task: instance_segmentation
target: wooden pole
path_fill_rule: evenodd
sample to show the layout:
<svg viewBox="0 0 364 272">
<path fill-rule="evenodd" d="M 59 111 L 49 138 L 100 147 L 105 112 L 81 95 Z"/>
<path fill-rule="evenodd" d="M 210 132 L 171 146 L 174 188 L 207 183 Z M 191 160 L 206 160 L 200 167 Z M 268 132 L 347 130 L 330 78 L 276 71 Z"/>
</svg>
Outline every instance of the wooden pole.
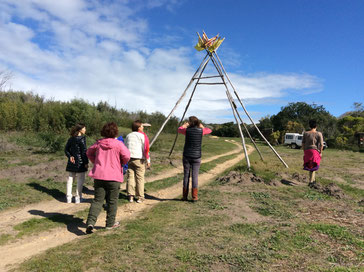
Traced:
<svg viewBox="0 0 364 272">
<path fill-rule="evenodd" d="M 210 56 L 207 60 L 207 58 L 209 55 L 210 54 L 206 54 L 205 58 L 202 61 L 200 65 L 192 77 L 189 83 L 179 99 L 176 103 L 174 107 L 171 111 L 162 125 L 159 130 L 153 138 L 150 144 L 150 148 L 153 145 L 162 131 L 166 124 L 169 120 L 179 104 L 183 99 L 187 91 L 193 82 L 196 75 L 201 69 L 201 67 L 205 67 L 210 58 Z"/>
<path fill-rule="evenodd" d="M 232 97 L 230 91 L 229 93 L 230 97 L 232 102 L 232 104 L 236 110 L 237 115 L 241 123 L 244 127 L 248 135 L 248 136 L 256 149 L 262 161 L 264 161 L 263 157 L 260 151 L 252 137 L 248 129 L 242 119 L 239 113 L 236 105 Z M 212 58 L 212 60 L 215 66 L 219 67 L 219 69 L 217 69 L 220 75 L 220 77 L 222 76 L 223 83 L 227 89 L 227 87 L 225 81 L 224 81 L 221 69 L 215 59 L 213 55 Z"/>
<path fill-rule="evenodd" d="M 233 99 L 233 97 L 232 97 L 230 92 L 229 91 L 230 98 L 235 109 L 238 117 L 241 123 L 244 127 L 250 139 L 257 151 L 260 156 L 261 160 L 264 161 L 263 157 L 260 151 L 255 142 L 251 136 L 251 134 L 250 134 L 248 129 L 244 123 L 238 111 L 238 109 Z"/>
<path fill-rule="evenodd" d="M 195 92 L 197 86 L 206 67 L 208 63 L 211 58 L 211 54 L 209 54 L 209 58 L 207 60 L 205 64 L 202 68 L 198 78 L 197 77 L 197 81 L 195 84 L 194 88 L 192 92 L 189 100 L 186 106 L 185 110 L 181 119 L 178 126 L 179 127 L 182 123 L 184 119 L 186 113 L 189 107 L 192 100 L 192 98 Z M 176 134 L 175 139 L 169 154 L 169 158 L 171 156 L 175 146 L 179 134 L 177 130 Z"/>
<path fill-rule="evenodd" d="M 226 94 L 231 107 L 233 112 L 233 114 L 237 124 L 241 138 L 244 152 L 247 163 L 248 170 L 250 170 L 250 162 L 246 147 L 245 142 L 244 136 L 239 122 L 236 115 L 236 110 L 233 105 L 231 98 L 229 96 L 229 92 L 227 88 L 226 90 Z"/>
<path fill-rule="evenodd" d="M 212 56 L 212 61 L 220 76 L 226 88 L 226 92 L 227 98 L 229 102 L 233 112 L 234 117 L 236 121 L 238 127 L 242 142 L 242 144 L 245 156 L 247 163 L 248 168 L 250 171 L 250 162 L 248 154 L 246 147 L 245 140 L 240 124 L 237 118 L 236 114 L 238 114 L 236 107 L 233 101 L 230 93 L 226 83 L 224 79 L 224 77 L 220 69 L 215 61 L 213 57 Z"/>
<path fill-rule="evenodd" d="M 268 145 L 275 154 L 279 159 L 285 166 L 287 168 L 289 168 L 287 164 L 285 162 L 271 145 L 267 139 L 264 136 L 256 125 L 254 121 L 252 119 L 245 107 L 236 91 L 236 90 L 228 76 L 223 66 L 221 61 L 218 56 L 216 52 L 215 53 L 215 54 L 220 65 L 223 70 L 226 77 L 228 79 L 229 83 L 234 91 L 235 96 L 236 96 L 245 112 L 248 117 L 258 132 Z"/>
</svg>

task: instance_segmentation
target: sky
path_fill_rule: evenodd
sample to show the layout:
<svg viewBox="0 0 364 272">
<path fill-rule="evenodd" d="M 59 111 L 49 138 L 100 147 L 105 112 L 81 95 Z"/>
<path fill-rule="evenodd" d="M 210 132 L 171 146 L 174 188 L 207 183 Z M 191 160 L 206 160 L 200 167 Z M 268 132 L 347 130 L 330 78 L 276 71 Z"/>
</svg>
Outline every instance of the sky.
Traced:
<svg viewBox="0 0 364 272">
<path fill-rule="evenodd" d="M 303 102 L 321 105 L 335 117 L 353 109 L 353 102 L 364 103 L 364 1 L 360 0 L 239 0 L 210 1 L 180 0 L 61 0 L 0 0 L 0 72 L 11 73 L 12 77 L 4 88 L 35 93 L 50 99 L 68 101 L 75 99 L 83 99 L 91 103 L 106 101 L 112 106 L 132 111 L 161 112 L 168 115 L 182 94 L 206 53 L 195 51 L 194 46 L 197 42 L 197 32 L 205 31 L 209 37 L 218 34 L 225 39 L 217 52 L 234 86 L 254 121 L 276 114 L 290 102 Z M 224 85 L 203 86 L 199 85 L 186 115 L 195 115 L 206 122 L 222 123 L 233 121 L 232 111 L 227 100 Z M 173 114 L 181 118 L 194 85 Z M 203 76 L 218 75 L 213 65 L 209 64 Z M 240 108 L 244 120 L 248 120 Z"/>
</svg>

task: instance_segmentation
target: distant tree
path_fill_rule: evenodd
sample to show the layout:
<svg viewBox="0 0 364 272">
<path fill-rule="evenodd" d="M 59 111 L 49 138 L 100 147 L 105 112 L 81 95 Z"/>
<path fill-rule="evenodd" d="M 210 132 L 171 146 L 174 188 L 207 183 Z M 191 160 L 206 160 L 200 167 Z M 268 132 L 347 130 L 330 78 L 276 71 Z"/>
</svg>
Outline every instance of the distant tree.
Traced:
<svg viewBox="0 0 364 272">
<path fill-rule="evenodd" d="M 364 111 L 364 108 L 363 103 L 355 102 L 353 104 L 355 111 Z"/>
<path fill-rule="evenodd" d="M 257 125 L 260 130 L 271 129 L 273 129 L 273 126 L 270 115 L 266 116 L 260 119 L 258 125 Z"/>
<path fill-rule="evenodd" d="M 273 145 L 275 145 L 279 144 L 281 136 L 281 133 L 278 131 L 274 131 L 276 132 L 272 132 L 268 137 L 268 141 Z"/>
<path fill-rule="evenodd" d="M 364 117 L 364 108 L 363 103 L 355 102 L 354 101 L 353 108 L 354 106 L 354 111 L 351 115 L 355 117 Z"/>
<path fill-rule="evenodd" d="M 345 116 L 345 117 L 340 119 L 338 122 L 338 128 L 339 132 L 345 135 L 352 136 L 356 133 L 359 132 L 364 132 L 364 117 Z"/>
<path fill-rule="evenodd" d="M 277 115 L 273 115 L 271 119 L 274 129 L 275 130 L 284 131 L 289 121 L 293 122 L 297 122 L 303 125 L 308 130 L 308 123 L 310 119 L 317 119 L 319 129 L 323 132 L 325 137 L 331 137 L 335 135 L 336 131 L 336 118 L 329 113 L 322 105 L 319 106 L 315 104 L 311 105 L 304 102 L 297 102 L 295 103 L 289 103 L 287 107 L 282 107 L 280 112 Z"/>
<path fill-rule="evenodd" d="M 221 137 L 239 137 L 240 134 L 239 133 L 237 125 L 233 122 L 227 122 L 229 123 L 224 123 L 217 127 L 212 131 L 212 135 L 213 135 Z"/>
<path fill-rule="evenodd" d="M 100 112 L 104 112 L 111 111 L 112 109 L 112 108 L 107 102 L 101 101 L 97 104 L 96 109 Z"/>
<path fill-rule="evenodd" d="M 8 71 L 0 71 L 0 91 L 2 91 L 4 87 L 5 87 L 7 83 L 12 77 L 12 73 Z"/>
<path fill-rule="evenodd" d="M 257 126 L 262 133 L 266 138 L 269 138 L 271 134 L 274 131 L 272 121 L 270 116 L 268 115 L 259 120 L 259 124 L 258 122 Z M 261 137 L 256 129 L 254 128 L 251 133 L 256 138 L 261 138 Z"/>
<path fill-rule="evenodd" d="M 62 141 L 59 137 L 52 137 L 47 134 L 59 134 L 68 133 L 69 129 L 77 123 L 81 122 L 86 124 L 88 134 L 99 136 L 101 127 L 107 122 L 115 122 L 121 127 L 125 127 L 130 128 L 133 121 L 139 118 L 143 122 L 153 124 L 147 131 L 152 138 L 154 132 L 158 130 L 166 118 L 161 112 L 147 113 L 146 111 L 128 112 L 123 109 L 117 109 L 111 106 L 106 102 L 100 102 L 95 105 L 81 99 L 75 99 L 69 102 L 64 102 L 49 100 L 45 100 L 44 97 L 31 93 L 11 91 L 0 91 L 0 130 L 6 131 L 17 130 L 21 130 L 41 132 L 47 141 L 51 142 L 57 138 L 54 144 L 58 144 L 57 140 Z M 166 133 L 176 133 L 179 120 L 173 115 L 163 130 Z"/>
<path fill-rule="evenodd" d="M 305 129 L 305 127 L 300 123 L 296 121 L 288 121 L 285 128 L 285 132 L 298 133 L 302 133 Z"/>
</svg>

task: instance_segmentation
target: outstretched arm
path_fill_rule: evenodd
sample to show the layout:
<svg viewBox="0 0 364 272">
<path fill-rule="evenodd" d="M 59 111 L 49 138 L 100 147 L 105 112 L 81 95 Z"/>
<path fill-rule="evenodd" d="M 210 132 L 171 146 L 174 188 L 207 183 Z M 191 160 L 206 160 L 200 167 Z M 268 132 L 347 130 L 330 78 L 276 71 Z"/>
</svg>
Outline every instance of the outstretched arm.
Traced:
<svg viewBox="0 0 364 272">
<path fill-rule="evenodd" d="M 186 121 L 183 125 L 178 128 L 178 133 L 185 135 L 186 135 L 186 129 L 189 125 L 188 121 L 187 123 Z"/>
<path fill-rule="evenodd" d="M 203 135 L 209 134 L 213 131 L 209 128 L 205 127 L 204 126 L 201 122 L 199 127 L 203 129 Z"/>
</svg>

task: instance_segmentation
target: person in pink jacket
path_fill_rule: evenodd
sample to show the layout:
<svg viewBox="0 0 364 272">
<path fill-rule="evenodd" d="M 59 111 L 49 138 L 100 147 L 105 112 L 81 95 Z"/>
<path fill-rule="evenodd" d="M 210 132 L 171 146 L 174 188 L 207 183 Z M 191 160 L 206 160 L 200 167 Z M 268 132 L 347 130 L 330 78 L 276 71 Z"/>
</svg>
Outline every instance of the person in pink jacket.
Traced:
<svg viewBox="0 0 364 272">
<path fill-rule="evenodd" d="M 118 126 L 113 122 L 104 125 L 101 131 L 101 136 L 105 137 L 99 140 L 88 149 L 86 154 L 89 159 L 94 165 L 89 174 L 90 177 L 94 178 L 95 195 L 90 208 L 86 224 L 87 225 L 86 232 L 88 234 L 92 233 L 99 214 L 101 212 L 104 201 L 106 198 L 107 207 L 106 228 L 110 229 L 118 227 L 120 223 L 115 221 L 116 214 L 117 212 L 120 183 L 123 182 L 123 169 L 122 165 L 126 164 L 130 158 L 130 153 L 124 144 L 116 139 L 115 138 L 118 134 Z"/>
</svg>

